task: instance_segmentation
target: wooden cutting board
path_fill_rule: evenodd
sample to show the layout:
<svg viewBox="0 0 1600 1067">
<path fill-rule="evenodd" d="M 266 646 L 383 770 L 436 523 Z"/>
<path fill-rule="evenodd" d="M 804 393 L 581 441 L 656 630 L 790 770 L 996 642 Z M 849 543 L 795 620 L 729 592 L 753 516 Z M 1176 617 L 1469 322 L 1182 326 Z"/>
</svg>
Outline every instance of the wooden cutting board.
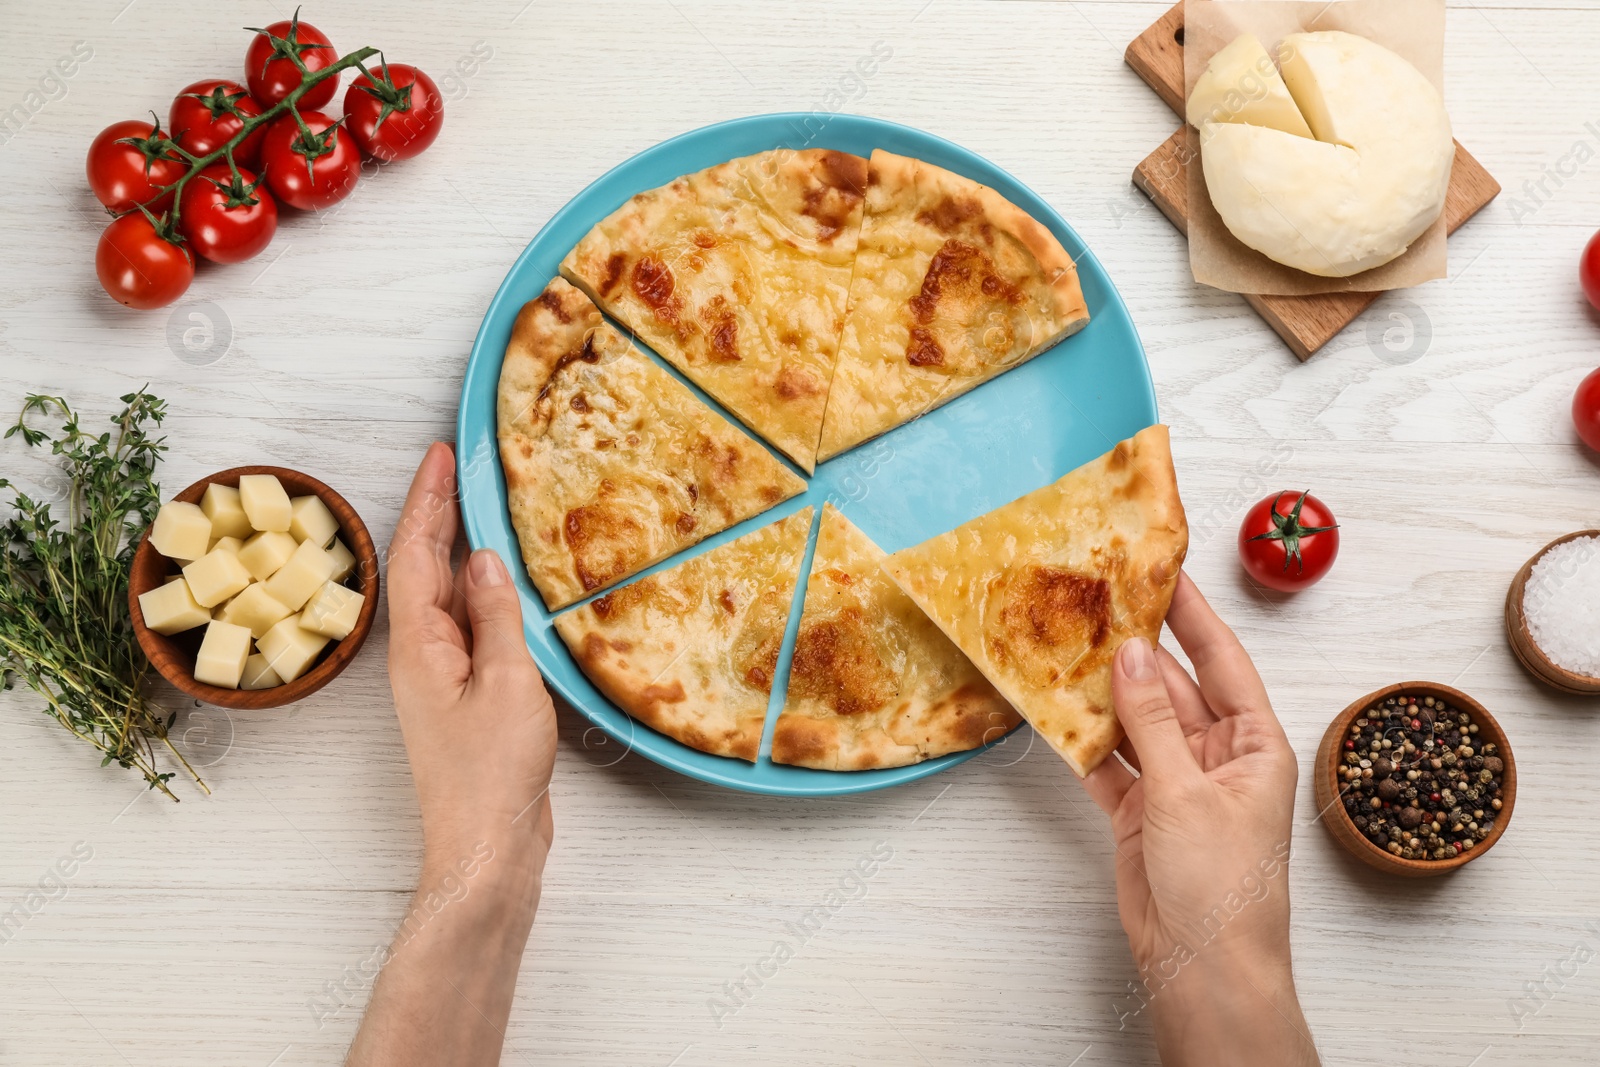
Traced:
<svg viewBox="0 0 1600 1067">
<path fill-rule="evenodd" d="M 1379 293 L 1335 293 L 1307 296 L 1241 295 L 1303 361 L 1358 317 L 1377 297 Z M 1184 110 L 1183 5 L 1181 1 L 1129 44 L 1124 60 L 1182 120 Z M 1186 123 L 1135 168 L 1132 180 L 1181 232 L 1188 232 L 1188 164 L 1198 154 L 1189 147 L 1190 136 L 1197 136 Z M 1452 233 L 1493 199 L 1502 187 L 1458 141 L 1445 206 L 1446 229 Z"/>
</svg>

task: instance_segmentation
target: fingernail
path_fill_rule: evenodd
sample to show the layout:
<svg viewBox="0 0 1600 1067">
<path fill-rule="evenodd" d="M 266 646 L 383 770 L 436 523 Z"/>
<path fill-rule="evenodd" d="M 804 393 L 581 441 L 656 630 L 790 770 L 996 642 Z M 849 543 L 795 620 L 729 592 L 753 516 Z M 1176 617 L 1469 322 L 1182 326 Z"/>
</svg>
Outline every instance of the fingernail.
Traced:
<svg viewBox="0 0 1600 1067">
<path fill-rule="evenodd" d="M 497 553 L 490 549 L 482 549 L 473 553 L 469 565 L 474 584 L 487 588 L 500 586 L 506 583 L 509 577 L 505 568 Z"/>
<path fill-rule="evenodd" d="M 1142 637 L 1136 636 L 1125 641 L 1118 652 L 1123 673 L 1129 679 L 1135 681 L 1147 681 L 1155 678 L 1156 666 L 1150 643 Z"/>
</svg>

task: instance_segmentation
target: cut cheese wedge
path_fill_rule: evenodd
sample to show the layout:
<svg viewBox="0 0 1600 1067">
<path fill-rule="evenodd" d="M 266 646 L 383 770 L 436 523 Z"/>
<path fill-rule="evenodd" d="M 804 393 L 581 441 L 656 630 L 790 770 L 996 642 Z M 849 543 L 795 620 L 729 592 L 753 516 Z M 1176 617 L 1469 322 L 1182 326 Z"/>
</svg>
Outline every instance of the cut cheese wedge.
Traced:
<svg viewBox="0 0 1600 1067">
<path fill-rule="evenodd" d="M 1241 123 L 1278 130 L 1288 134 L 1310 139 L 1313 134 L 1273 61 L 1255 36 L 1245 33 L 1216 53 L 1196 83 L 1187 104 L 1186 117 L 1191 125 L 1203 129 L 1207 123 Z"/>
<path fill-rule="evenodd" d="M 1393 261 L 1432 225 L 1442 212 L 1454 156 L 1451 126 L 1438 89 L 1405 59 L 1366 38 L 1336 30 L 1289 35 L 1279 46 L 1283 82 L 1315 140 L 1283 121 L 1281 102 L 1255 110 L 1216 108 L 1218 87 L 1237 77 L 1242 63 L 1254 70 L 1249 39 L 1239 38 L 1217 54 L 1189 100 L 1188 117 L 1201 119 L 1202 164 L 1208 193 L 1225 226 L 1241 242 L 1278 263 L 1322 277 L 1348 277 Z"/>
</svg>

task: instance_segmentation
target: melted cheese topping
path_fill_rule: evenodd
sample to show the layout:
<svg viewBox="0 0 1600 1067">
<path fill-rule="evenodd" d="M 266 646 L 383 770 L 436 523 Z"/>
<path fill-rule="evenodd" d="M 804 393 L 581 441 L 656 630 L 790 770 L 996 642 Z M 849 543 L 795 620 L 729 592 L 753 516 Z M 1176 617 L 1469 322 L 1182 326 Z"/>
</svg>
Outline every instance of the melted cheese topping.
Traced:
<svg viewBox="0 0 1600 1067">
<path fill-rule="evenodd" d="M 997 740 L 1021 721 L 1016 713 L 916 605 L 879 568 L 886 554 L 829 503 L 824 512 L 791 667 L 785 705 L 774 732 L 772 759 L 778 762 L 831 770 L 853 770 L 902 766 Z"/>
<path fill-rule="evenodd" d="M 554 625 L 583 671 L 618 707 L 645 724 L 698 750 L 754 761 L 756 757 L 776 667 L 813 512 L 810 507 L 688 561 L 634 582 L 556 618 Z"/>
<path fill-rule="evenodd" d="M 562 261 L 562 273 L 742 421 L 810 473 L 813 466 L 855 259 L 867 165 L 860 157 L 825 150 L 779 150 L 728 162 L 638 195 L 594 228 Z"/>
<path fill-rule="evenodd" d="M 1187 547 L 1187 526 L 1171 461 L 1166 426 L 1153 426 L 1053 483 L 929 541 L 891 556 L 883 567 L 1080 776 L 1090 772 L 1119 744 L 1122 734 L 1111 703 L 1110 664 L 1116 648 L 1131 635 L 1157 640 Z"/>
<path fill-rule="evenodd" d="M 865 214 L 846 319 L 817 457 L 823 461 L 930 410 L 1042 352 L 1087 323 L 1088 315 L 1071 258 L 1044 226 L 988 188 L 934 166 L 879 150 L 872 154 Z"/>
<path fill-rule="evenodd" d="M 500 374 L 498 435 L 512 519 L 531 579 L 550 608 L 560 608 L 805 490 L 802 481 L 604 323 L 597 309 L 580 291 L 557 278 L 518 317 Z"/>
</svg>

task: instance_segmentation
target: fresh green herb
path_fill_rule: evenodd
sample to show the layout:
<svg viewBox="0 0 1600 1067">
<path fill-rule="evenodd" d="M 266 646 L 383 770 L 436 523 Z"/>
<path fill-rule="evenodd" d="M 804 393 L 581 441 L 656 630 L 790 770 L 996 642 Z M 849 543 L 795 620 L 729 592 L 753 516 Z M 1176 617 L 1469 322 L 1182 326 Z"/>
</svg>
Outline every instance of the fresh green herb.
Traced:
<svg viewBox="0 0 1600 1067">
<path fill-rule="evenodd" d="M 66 486 L 61 495 L 66 518 L 57 520 L 50 501 L 33 499 L 0 477 L 0 489 L 11 489 L 13 514 L 0 529 L 0 673 L 8 690 L 18 676 L 45 699 L 47 713 L 104 754 L 102 766 L 113 762 L 141 773 L 149 785 L 177 801 L 167 784 L 174 774 L 156 769 L 156 748 L 163 745 L 205 791 L 209 790 L 167 737 L 177 713 L 167 716 L 146 696 L 145 685 L 150 666 L 134 635 L 127 600 L 132 559 L 142 531 L 152 523 L 161 502 L 153 470 L 166 445 L 147 430 L 163 421 L 166 403 L 142 390 L 119 398 L 125 406 L 111 431 L 97 436 L 84 432 L 64 398 L 30 394 L 17 421 L 3 436 L 20 435 L 28 446 L 50 445 L 52 454 L 60 458 Z M 29 414 L 64 418 L 58 437 L 26 424 Z"/>
</svg>

